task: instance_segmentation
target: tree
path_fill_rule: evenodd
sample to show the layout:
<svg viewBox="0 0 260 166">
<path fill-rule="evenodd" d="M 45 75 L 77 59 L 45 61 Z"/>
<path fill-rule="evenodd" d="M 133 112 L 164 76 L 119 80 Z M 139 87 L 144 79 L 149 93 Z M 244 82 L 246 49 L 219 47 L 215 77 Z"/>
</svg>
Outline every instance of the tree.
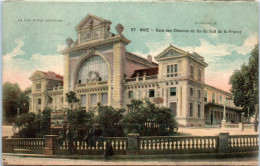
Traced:
<svg viewBox="0 0 260 166">
<path fill-rule="evenodd" d="M 74 104 L 79 103 L 79 99 L 77 97 L 75 92 L 71 91 L 67 93 L 66 94 L 66 100 L 71 106 L 71 110 L 73 110 L 73 108 Z"/>
<path fill-rule="evenodd" d="M 29 111 L 29 99 L 30 101 L 29 94 L 32 88 L 28 88 L 23 91 L 22 91 L 17 83 L 13 83 L 7 82 L 3 84 L 3 93 L 2 91 L 3 98 L 3 109 L 4 121 L 8 121 L 12 122 L 17 114 L 18 108 L 20 113 L 20 114 L 25 113 Z"/>
<path fill-rule="evenodd" d="M 15 118 L 14 127 L 19 129 L 19 133 L 20 137 L 25 138 L 31 138 L 38 137 L 42 138 L 45 135 L 50 134 L 50 125 L 51 111 L 53 111 L 49 108 L 45 108 L 41 114 L 36 114 L 31 112 L 27 113 L 24 113 L 20 116 Z"/>
<path fill-rule="evenodd" d="M 141 136 L 150 135 L 169 135 L 173 134 L 173 129 L 178 127 L 178 125 L 173 116 L 170 109 L 168 108 L 156 106 L 155 104 L 150 102 L 148 99 L 142 100 L 136 100 L 134 98 L 128 106 L 130 110 L 130 111 L 124 118 L 124 122 L 127 123 L 126 127 L 127 133 L 132 132 L 138 132 Z"/>
<path fill-rule="evenodd" d="M 123 126 L 121 122 L 123 117 L 123 113 L 125 112 L 125 109 L 116 109 L 110 106 L 102 106 L 99 102 L 97 108 L 98 114 L 95 118 L 96 122 L 101 125 L 101 127 L 103 131 L 103 136 L 109 137 L 118 136 L 123 136 Z"/>
<path fill-rule="evenodd" d="M 255 113 L 254 109 L 256 104 L 258 104 L 258 66 L 259 52 L 258 44 L 257 44 L 251 53 L 248 64 L 244 64 L 242 65 L 240 70 L 238 70 L 234 71 L 234 72 L 230 78 L 230 81 L 229 81 L 232 86 L 231 91 L 233 95 L 235 105 L 238 106 L 242 107 L 246 114 L 248 109 L 250 110 L 249 114 L 251 115 L 255 114 L 256 119 L 258 115 L 258 110 L 257 108 Z"/>
<path fill-rule="evenodd" d="M 69 138 L 74 140 L 69 140 L 72 141 L 78 140 L 80 143 L 80 145 L 87 135 L 88 132 L 93 125 L 94 122 L 93 121 L 94 113 L 91 111 L 86 112 L 88 111 L 83 110 L 79 107 L 74 110 L 67 109 L 67 113 L 66 119 L 71 130 L 72 137 Z M 64 138 L 63 133 L 59 133 L 61 134 L 60 137 L 63 138 Z"/>
</svg>

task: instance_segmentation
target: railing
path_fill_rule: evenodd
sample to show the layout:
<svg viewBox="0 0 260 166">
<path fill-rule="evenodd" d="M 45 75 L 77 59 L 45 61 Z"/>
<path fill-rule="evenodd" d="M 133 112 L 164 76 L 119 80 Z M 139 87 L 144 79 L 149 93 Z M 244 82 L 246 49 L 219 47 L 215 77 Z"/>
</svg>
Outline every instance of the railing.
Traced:
<svg viewBox="0 0 260 166">
<path fill-rule="evenodd" d="M 150 80 L 157 79 L 159 77 L 156 75 L 152 75 L 154 76 L 146 76 L 146 80 Z"/>
<path fill-rule="evenodd" d="M 59 154 L 61 155 L 68 154 L 72 148 L 76 154 L 83 155 L 102 155 L 108 146 L 111 146 L 115 155 L 123 155 L 136 153 L 141 155 L 154 154 L 183 154 L 206 153 L 216 153 L 243 152 L 258 151 L 259 144 L 258 135 L 229 135 L 229 133 L 221 133 L 217 136 L 164 136 L 142 137 L 135 133 L 131 133 L 126 137 L 102 137 L 94 138 L 88 141 L 73 141 L 73 147 L 69 147 L 67 141 L 59 142 L 57 135 L 44 136 L 45 138 L 2 138 L 3 153 L 29 153 Z"/>
<path fill-rule="evenodd" d="M 18 152 L 20 151 L 24 151 L 27 153 L 42 153 L 42 151 L 45 146 L 45 139 L 43 138 L 5 138 L 2 140 L 3 146 L 3 152 L 10 153 Z"/>
<path fill-rule="evenodd" d="M 254 129 L 254 124 L 243 124 L 243 128 L 246 129 Z"/>
<path fill-rule="evenodd" d="M 100 137 L 95 140 L 89 141 L 90 142 L 84 141 L 75 141 L 74 140 L 73 145 L 77 152 L 77 154 L 92 154 L 99 155 L 103 154 L 107 146 L 110 142 L 113 149 L 114 154 L 120 155 L 124 155 L 126 154 L 127 144 L 127 137 Z M 58 150 L 58 154 L 66 154 L 68 150 L 68 143 L 67 145 L 66 141 L 63 141 L 61 145 L 60 143 Z"/>
<path fill-rule="evenodd" d="M 158 78 L 158 76 L 157 75 L 153 75 L 151 76 L 147 76 L 139 77 L 129 78 L 124 81 L 127 82 L 133 82 L 138 80 L 138 81 L 153 80 Z"/>
<path fill-rule="evenodd" d="M 90 81 L 90 82 L 82 84 L 78 84 L 75 86 L 79 87 L 82 87 L 94 85 L 103 85 L 109 83 L 106 81 Z"/>
<path fill-rule="evenodd" d="M 157 136 L 159 137 L 140 137 L 139 143 L 140 147 L 140 154 L 148 154 L 167 153 L 189 153 L 210 152 L 217 152 L 218 136 L 204 136 L 184 137 L 163 137 Z"/>
<path fill-rule="evenodd" d="M 246 151 L 254 151 L 258 150 L 259 146 L 259 135 L 238 135 L 240 136 L 234 135 L 230 135 L 229 138 L 228 143 L 229 141 L 229 147 L 231 152 Z"/>
<path fill-rule="evenodd" d="M 239 124 L 224 124 L 224 126 L 222 127 L 227 128 L 239 128 Z"/>
<path fill-rule="evenodd" d="M 124 81 L 128 82 L 131 82 L 136 81 L 136 78 L 129 78 Z"/>
</svg>

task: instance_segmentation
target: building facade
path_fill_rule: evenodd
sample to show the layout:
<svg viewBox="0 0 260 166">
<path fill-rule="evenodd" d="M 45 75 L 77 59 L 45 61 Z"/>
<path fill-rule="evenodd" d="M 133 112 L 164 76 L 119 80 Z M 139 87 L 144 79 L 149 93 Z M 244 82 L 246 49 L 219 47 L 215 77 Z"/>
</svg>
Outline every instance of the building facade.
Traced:
<svg viewBox="0 0 260 166">
<path fill-rule="evenodd" d="M 70 91 L 74 91 L 80 100 L 81 106 L 87 110 L 96 106 L 99 101 L 103 105 L 108 105 L 117 108 L 127 107 L 132 99 L 143 99 L 147 98 L 153 102 L 160 101 L 160 105 L 171 109 L 177 120 L 181 125 L 188 126 L 203 126 L 206 124 L 220 124 L 223 117 L 223 106 L 225 103 L 226 109 L 227 121 L 235 123 L 241 121 L 241 109 L 235 107 L 232 101 L 232 95 L 229 93 L 205 84 L 205 68 L 208 66 L 203 57 L 194 52 L 192 53 L 186 52 L 171 45 L 155 57 L 156 63 L 151 55 L 147 55 L 147 59 L 127 51 L 126 46 L 132 42 L 122 35 L 124 28 L 120 23 L 116 27 L 117 34 L 110 33 L 110 27 L 111 21 L 105 20 L 96 16 L 88 14 L 76 27 L 78 36 L 74 42 L 70 37 L 66 40 L 68 47 L 61 52 L 64 56 L 64 75 L 63 77 L 52 72 L 46 72 L 38 71 L 34 72 L 30 78 L 33 84 L 30 111 L 40 113 L 47 106 L 57 110 L 69 107 L 65 100 L 66 94 Z M 52 101 L 50 101 L 48 96 L 51 96 Z"/>
</svg>

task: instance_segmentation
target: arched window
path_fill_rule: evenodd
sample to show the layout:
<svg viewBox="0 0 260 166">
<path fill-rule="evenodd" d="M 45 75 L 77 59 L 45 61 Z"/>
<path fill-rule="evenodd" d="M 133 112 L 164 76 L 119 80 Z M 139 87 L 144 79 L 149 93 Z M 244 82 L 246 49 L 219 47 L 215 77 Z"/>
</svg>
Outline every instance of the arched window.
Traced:
<svg viewBox="0 0 260 166">
<path fill-rule="evenodd" d="M 105 62 L 103 58 L 97 55 L 93 55 L 95 56 L 92 56 L 85 61 L 80 68 L 78 75 L 78 81 L 79 83 L 79 79 L 82 84 L 86 83 L 90 81 L 107 81 L 109 76 L 107 64 Z"/>
</svg>

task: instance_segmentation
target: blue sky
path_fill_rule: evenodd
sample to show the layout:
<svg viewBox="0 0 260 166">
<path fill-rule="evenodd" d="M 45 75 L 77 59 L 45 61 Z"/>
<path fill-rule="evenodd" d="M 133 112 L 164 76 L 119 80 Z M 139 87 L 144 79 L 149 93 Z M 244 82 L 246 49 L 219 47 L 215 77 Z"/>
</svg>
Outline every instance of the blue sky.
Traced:
<svg viewBox="0 0 260 166">
<path fill-rule="evenodd" d="M 175 46 L 190 52 L 194 51 L 205 57 L 205 61 L 210 65 L 206 68 L 206 82 L 209 84 L 225 90 L 229 90 L 228 80 L 234 70 L 239 69 L 242 64 L 246 62 L 254 45 L 258 43 L 258 4 L 255 2 L 151 2 L 147 3 L 111 2 L 107 3 L 101 2 L 76 3 L 12 2 L 5 2 L 3 5 L 2 31 L 3 55 L 3 81 L 18 82 L 23 89 L 31 85 L 28 78 L 35 70 L 54 71 L 63 75 L 63 56 L 56 51 L 65 47 L 65 39 L 70 36 L 76 41 L 76 35 L 75 26 L 89 13 L 108 20 L 112 21 L 111 31 L 116 34 L 115 27 L 120 22 L 125 28 L 123 33 L 125 37 L 132 41 L 127 47 L 128 51 L 133 52 L 146 57 L 149 54 L 153 56 L 157 55 L 171 43 Z M 173 32 L 140 32 L 138 28 L 162 29 L 166 29 L 223 30 L 241 31 L 241 34 L 227 33 L 213 34 Z M 33 19 L 51 19 L 62 20 L 62 22 L 33 22 Z M 196 24 L 196 22 L 207 22 L 215 24 Z M 130 28 L 137 28 L 137 31 L 132 32 Z M 24 19 L 31 19 L 31 22 L 25 22 Z"/>
</svg>

